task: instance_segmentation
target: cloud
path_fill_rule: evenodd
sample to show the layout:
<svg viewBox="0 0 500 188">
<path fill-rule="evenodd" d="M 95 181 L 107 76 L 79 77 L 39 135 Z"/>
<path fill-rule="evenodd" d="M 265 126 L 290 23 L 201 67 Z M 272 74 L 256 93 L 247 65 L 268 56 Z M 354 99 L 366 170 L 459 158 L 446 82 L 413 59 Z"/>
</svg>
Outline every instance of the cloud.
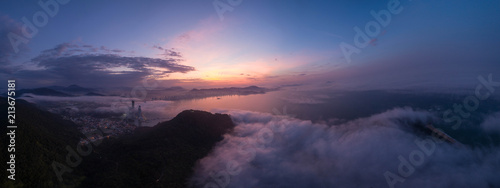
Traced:
<svg viewBox="0 0 500 188">
<path fill-rule="evenodd" d="M 466 89 L 470 90 L 475 88 L 475 85 L 479 83 L 476 78 L 480 75 L 487 75 L 491 73 L 495 76 L 500 74 L 500 69 L 497 68 L 497 60 L 500 56 L 492 53 L 488 50 L 477 50 L 471 51 L 466 48 L 455 49 L 459 46 L 450 49 L 446 48 L 433 49 L 436 47 L 415 50 L 410 52 L 395 52 L 389 56 L 384 58 L 375 58 L 353 63 L 343 65 L 336 69 L 310 80 L 302 80 L 312 83 L 316 83 L 328 80 L 335 80 L 337 84 L 334 87 L 341 89 L 352 90 L 395 90 L 406 89 L 419 92 L 424 91 L 447 92 Z"/>
<path fill-rule="evenodd" d="M 420 123 L 436 121 L 430 113 L 405 108 L 392 110 L 372 116 L 329 127 L 322 124 L 314 124 L 308 121 L 279 117 L 266 114 L 242 111 L 220 111 L 224 113 L 229 113 L 237 125 L 233 133 L 225 135 L 223 141 L 217 145 L 210 155 L 200 160 L 196 167 L 191 183 L 196 186 L 258 187 L 389 187 L 384 175 L 386 171 L 398 174 L 398 166 L 401 162 L 397 156 L 402 156 L 407 159 L 411 152 L 421 150 L 414 142 L 426 139 L 426 137 L 407 130 Z M 499 148 L 474 149 L 443 143 L 435 143 L 436 147 L 433 153 L 424 156 L 422 164 L 415 168 L 415 172 L 406 178 L 404 182 L 398 182 L 395 187 L 499 187 L 498 173 L 500 156 Z"/>
<path fill-rule="evenodd" d="M 22 24 L 12 19 L 8 16 L 4 15 L 0 15 L 0 69 L 0 73 L 10 74 L 19 68 L 19 66 L 12 66 L 12 60 L 18 57 L 24 51 L 28 49 L 26 45 L 19 45 L 19 54 L 15 52 L 13 47 L 11 44 L 9 37 L 9 33 L 13 33 L 23 37 L 21 30 Z"/>
<path fill-rule="evenodd" d="M 500 134 L 500 112 L 497 112 L 485 118 L 484 122 L 481 125 L 481 127 L 484 131 L 492 133 L 496 133 Z"/>
<path fill-rule="evenodd" d="M 31 83 L 36 86 L 51 84 L 65 85 L 75 83 L 83 83 L 83 85 L 104 87 L 109 86 L 129 86 L 137 83 L 146 78 L 150 78 L 165 77 L 172 73 L 185 73 L 196 70 L 193 67 L 180 64 L 181 60 L 170 58 L 163 59 L 143 57 L 131 57 L 122 55 L 125 51 L 116 49 L 112 50 L 104 46 L 96 47 L 89 45 L 82 45 L 74 43 L 65 43 L 55 46 L 54 48 L 42 51 L 39 55 L 30 61 L 38 67 L 34 70 L 21 70 L 15 73 L 17 77 Z"/>
<path fill-rule="evenodd" d="M 99 47 L 87 44 L 82 44 L 81 42 L 77 42 L 73 41 L 75 42 L 68 42 L 56 45 L 54 48 L 43 50 L 37 57 L 33 58 L 34 62 L 40 59 L 49 58 L 54 58 L 66 56 L 79 55 L 105 54 L 122 54 L 122 57 L 123 55 L 126 51 L 125 50 L 115 49 L 111 49 L 105 46 L 99 46 Z"/>
<path fill-rule="evenodd" d="M 177 72 L 184 73 L 195 70 L 193 67 L 178 64 L 171 60 L 167 60 L 143 57 L 127 57 L 111 54 L 91 54 L 87 55 L 78 55 L 53 58 L 38 58 L 34 59 L 36 63 L 46 69 L 53 70 L 60 68 L 66 69 L 85 68 L 78 71 L 104 71 L 109 68 L 123 67 L 132 69 L 129 71 L 142 71 L 147 72 L 151 71 L 151 67 L 168 69 L 162 73 L 170 73 Z"/>
<path fill-rule="evenodd" d="M 36 59 L 52 58 L 64 56 L 69 56 L 74 54 L 78 52 L 82 52 L 86 51 L 84 49 L 80 49 L 78 44 L 67 42 L 69 43 L 63 43 L 55 46 L 54 48 L 45 50 L 41 52 L 41 53 Z M 91 45 L 90 48 L 92 48 Z"/>
<path fill-rule="evenodd" d="M 153 48 L 158 49 L 164 52 L 160 55 L 162 55 L 166 58 L 181 58 L 183 57 L 180 52 L 176 51 L 175 48 L 167 49 L 160 46 L 154 45 Z"/>
</svg>

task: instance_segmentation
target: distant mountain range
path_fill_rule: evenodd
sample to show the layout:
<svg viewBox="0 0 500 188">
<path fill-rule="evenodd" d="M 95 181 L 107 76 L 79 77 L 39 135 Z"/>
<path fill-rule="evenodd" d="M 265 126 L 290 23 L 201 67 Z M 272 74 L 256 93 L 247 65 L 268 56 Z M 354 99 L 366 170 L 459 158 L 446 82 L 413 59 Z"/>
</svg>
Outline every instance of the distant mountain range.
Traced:
<svg viewBox="0 0 500 188">
<path fill-rule="evenodd" d="M 188 178 L 192 175 L 196 161 L 206 156 L 213 148 L 217 142 L 223 139 L 222 135 L 231 131 L 235 126 L 228 115 L 192 110 L 183 111 L 170 121 L 160 123 L 153 127 L 140 127 L 132 134 L 117 138 L 106 139 L 99 145 L 93 147 L 90 155 L 81 157 L 83 162 L 75 167 L 71 167 L 72 172 L 67 172 L 62 175 L 64 179 L 62 185 L 58 180 L 52 166 L 54 161 L 67 165 L 68 146 L 76 151 L 80 138 L 86 138 L 76 128 L 75 124 L 70 121 L 64 120 L 59 116 L 39 109 L 34 105 L 18 98 L 16 102 L 16 124 L 19 128 L 16 137 L 16 172 L 16 179 L 15 184 L 5 178 L 0 183 L 0 187 L 122 187 L 186 187 Z M 7 115 L 7 103 L 5 98 L 0 97 L 0 112 Z M 7 161 L 7 155 L 2 151 L 0 161 Z M 5 152 L 7 144 L 0 144 L 0 149 Z M 7 171 L 3 170 L 0 174 L 3 178 L 7 176 Z M 7 122 L 7 116 L 1 116 L 0 121 Z M 6 134 L 2 134 L 2 140 L 7 141 Z M 2 126 L 2 131 L 6 132 L 6 126 Z"/>
<path fill-rule="evenodd" d="M 212 97 L 220 96 L 237 95 L 244 95 L 263 94 L 267 92 L 274 91 L 278 90 L 276 89 L 272 89 L 264 88 L 256 86 L 250 86 L 248 87 L 237 87 L 221 88 L 199 89 L 194 89 L 178 94 L 164 97 L 163 99 L 170 100 L 181 100 L 192 99 Z"/>
<path fill-rule="evenodd" d="M 94 92 L 95 90 L 96 89 L 86 88 L 76 85 L 71 85 L 66 87 L 62 86 L 50 86 L 45 88 L 47 88 L 62 92 L 74 94 L 81 94 L 90 92 Z"/>
<path fill-rule="evenodd" d="M 27 96 L 27 94 L 30 94 L 44 96 L 68 97 L 80 96 L 84 95 L 85 96 L 107 96 L 102 94 L 96 93 L 96 89 L 86 88 L 76 85 L 71 85 L 66 87 L 62 86 L 52 86 L 30 89 L 24 89 L 18 90 L 14 93 L 16 93 L 16 97 Z M 6 96 L 6 93 L 3 93 L 2 96 Z"/>
</svg>

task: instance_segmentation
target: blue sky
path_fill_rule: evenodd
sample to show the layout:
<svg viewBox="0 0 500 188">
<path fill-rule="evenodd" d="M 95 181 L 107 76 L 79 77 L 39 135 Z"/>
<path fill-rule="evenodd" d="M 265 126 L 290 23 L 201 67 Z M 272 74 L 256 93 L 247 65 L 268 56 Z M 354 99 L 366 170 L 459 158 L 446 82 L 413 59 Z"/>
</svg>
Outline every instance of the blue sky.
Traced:
<svg viewBox="0 0 500 188">
<path fill-rule="evenodd" d="M 500 75 L 498 70 L 498 45 L 500 41 L 500 1 L 419 1 L 415 0 L 387 1 L 281 1 L 255 1 L 243 0 L 230 11 L 224 12 L 222 21 L 212 1 L 82 1 L 72 0 L 63 5 L 59 4 L 59 10 L 39 31 L 18 53 L 13 52 L 8 36 L 11 31 L 22 35 L 23 17 L 31 21 L 33 14 L 43 10 L 36 1 L 0 1 L 1 67 L 5 70 L 0 73 L 0 78 L 15 78 L 26 82 L 27 87 L 75 84 L 104 87 L 134 83 L 146 78 L 164 80 L 165 86 L 206 87 L 247 85 L 276 86 L 286 84 L 310 84 L 336 81 L 335 87 L 376 88 L 402 88 L 408 85 L 432 83 L 437 87 L 468 87 L 465 83 L 474 83 L 477 75 L 491 73 Z M 358 27 L 364 31 L 367 23 L 375 20 L 370 13 L 388 10 L 388 3 L 394 3 L 402 10 L 397 14 L 391 14 L 391 20 L 386 27 L 381 26 L 380 34 L 370 38 L 370 44 L 351 56 L 351 63 L 347 61 L 339 46 L 342 42 L 352 45 L 356 34 L 353 28 Z M 83 73 L 69 77 L 59 71 L 72 72 L 72 66 L 60 68 L 60 62 L 80 63 L 73 67 Z M 62 43 L 67 53 L 47 56 L 47 52 Z M 86 77 L 85 71 L 92 73 L 96 79 Z M 168 56 L 173 51 L 180 56 Z M 127 83 L 119 83 L 119 79 L 126 79 Z M 226 0 L 219 1 L 230 6 Z M 142 64 L 139 68 L 132 64 Z M 44 0 L 40 2 L 57 2 Z"/>
</svg>

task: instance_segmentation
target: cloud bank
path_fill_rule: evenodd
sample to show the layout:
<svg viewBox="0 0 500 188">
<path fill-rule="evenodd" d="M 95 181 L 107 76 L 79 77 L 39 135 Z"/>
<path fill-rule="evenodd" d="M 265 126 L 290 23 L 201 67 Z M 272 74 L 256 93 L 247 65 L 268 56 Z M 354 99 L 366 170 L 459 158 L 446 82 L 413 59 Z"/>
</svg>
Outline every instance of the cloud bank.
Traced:
<svg viewBox="0 0 500 188">
<path fill-rule="evenodd" d="M 435 143 L 435 149 L 428 155 L 422 154 L 422 158 L 408 158 L 416 151 L 424 153 L 415 142 L 429 141 L 430 137 L 409 131 L 413 126 L 424 123 L 437 121 L 433 115 L 427 112 L 415 111 L 408 108 L 398 108 L 379 114 L 330 127 L 305 121 L 246 111 L 220 111 L 224 113 L 229 113 L 237 125 L 233 133 L 225 135 L 225 139 L 219 143 L 210 155 L 200 160 L 195 169 L 195 173 L 191 180 L 192 185 L 199 187 L 391 187 L 384 174 L 389 172 L 399 176 L 404 180 L 393 183 L 394 187 L 499 187 L 500 151 L 498 147 L 488 148 L 473 148 L 450 144 L 445 142 Z M 398 170 L 402 163 L 399 156 L 407 160 L 418 159 L 420 165 L 414 165 L 414 172 L 406 177 L 402 176 Z"/>
<path fill-rule="evenodd" d="M 196 70 L 193 67 L 180 64 L 182 57 L 179 52 L 169 49 L 169 53 L 175 55 L 175 57 L 156 58 L 128 56 L 126 51 L 118 49 L 110 49 L 104 46 L 96 47 L 91 45 L 81 44 L 73 42 L 60 44 L 51 49 L 44 50 L 29 62 L 35 66 L 12 73 L 13 76 L 18 78 L 24 82 L 37 87 L 44 85 L 67 85 L 77 83 L 84 83 L 92 87 L 127 86 L 137 84 L 142 80 L 146 78 L 155 78 L 166 77 L 173 73 L 185 73 Z"/>
</svg>

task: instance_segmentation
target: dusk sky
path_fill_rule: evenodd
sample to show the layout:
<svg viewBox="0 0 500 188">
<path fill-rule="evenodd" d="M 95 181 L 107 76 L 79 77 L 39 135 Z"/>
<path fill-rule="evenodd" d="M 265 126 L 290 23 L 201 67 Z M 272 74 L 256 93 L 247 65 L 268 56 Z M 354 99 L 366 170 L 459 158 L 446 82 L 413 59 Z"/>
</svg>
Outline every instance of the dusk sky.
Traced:
<svg viewBox="0 0 500 188">
<path fill-rule="evenodd" d="M 500 0 L 161 0 L 2 0 L 0 4 L 0 81 L 0 107 L 3 111 L 5 145 L 0 160 L 6 165 L 0 187 L 256 187 L 263 188 L 286 187 L 401 187 L 410 188 L 433 187 L 500 187 L 500 22 Z"/>
<path fill-rule="evenodd" d="M 89 87 L 133 86 L 145 78 L 163 80 L 162 86 L 205 87 L 223 87 L 256 85 L 273 87 L 292 84 L 313 85 L 317 87 L 348 89 L 415 89 L 458 88 L 473 89 L 477 76 L 492 73 L 494 79 L 500 78 L 498 46 L 500 42 L 500 1 L 432 1 L 428 0 L 374 1 L 272 1 L 242 0 L 232 5 L 225 1 L 82 1 L 72 0 L 65 4 L 57 3 L 58 9 L 48 8 L 55 13 L 48 16 L 45 25 L 43 16 L 48 14 L 36 1 L 21 0 L 0 2 L 0 79 L 17 78 L 20 87 L 35 87 L 76 84 Z M 30 39 L 23 34 L 24 17 L 31 23 L 37 22 L 42 27 L 34 26 L 38 31 Z M 10 32 L 26 40 L 26 44 L 19 42 L 17 54 L 12 46 Z M 374 18 L 371 11 L 390 12 L 390 20 L 382 15 L 385 26 Z M 360 50 L 347 57 L 342 50 L 342 42 Z M 366 34 L 365 26 L 376 22 L 379 28 L 370 27 L 373 37 Z M 360 28 L 369 41 L 358 38 L 355 27 Z M 365 46 L 356 46 L 355 39 L 365 42 Z"/>
</svg>

